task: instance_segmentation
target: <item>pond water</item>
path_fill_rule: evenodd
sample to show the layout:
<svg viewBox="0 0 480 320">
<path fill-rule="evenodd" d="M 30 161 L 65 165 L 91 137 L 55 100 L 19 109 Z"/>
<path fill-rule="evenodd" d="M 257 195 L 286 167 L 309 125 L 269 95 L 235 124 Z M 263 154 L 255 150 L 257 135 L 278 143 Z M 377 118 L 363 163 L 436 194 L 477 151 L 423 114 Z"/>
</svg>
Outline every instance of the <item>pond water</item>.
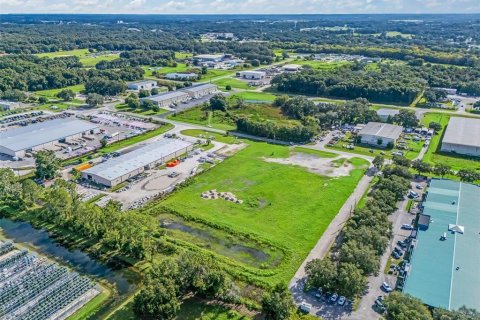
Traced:
<svg viewBox="0 0 480 320">
<path fill-rule="evenodd" d="M 123 275 L 121 270 L 114 270 L 92 258 L 80 250 L 76 249 L 70 250 L 60 245 L 53 240 L 46 231 L 33 228 L 29 222 L 19 222 L 4 218 L 0 218 L 0 227 L 3 231 L 4 236 L 16 243 L 33 246 L 36 252 L 49 256 L 62 263 L 71 267 L 80 273 L 91 276 L 95 278 L 102 278 L 115 285 L 117 290 L 120 295 L 126 294 L 135 288 L 135 284 L 129 282 L 127 278 Z"/>
<path fill-rule="evenodd" d="M 268 254 L 258 249 L 246 246 L 240 244 L 227 242 L 225 239 L 221 239 L 211 234 L 207 231 L 189 226 L 176 221 L 162 220 L 161 223 L 162 227 L 173 230 L 177 230 L 188 233 L 194 236 L 208 241 L 217 243 L 223 246 L 225 251 L 229 251 L 234 254 L 244 254 L 251 257 L 260 262 L 266 262 L 270 258 Z"/>
</svg>

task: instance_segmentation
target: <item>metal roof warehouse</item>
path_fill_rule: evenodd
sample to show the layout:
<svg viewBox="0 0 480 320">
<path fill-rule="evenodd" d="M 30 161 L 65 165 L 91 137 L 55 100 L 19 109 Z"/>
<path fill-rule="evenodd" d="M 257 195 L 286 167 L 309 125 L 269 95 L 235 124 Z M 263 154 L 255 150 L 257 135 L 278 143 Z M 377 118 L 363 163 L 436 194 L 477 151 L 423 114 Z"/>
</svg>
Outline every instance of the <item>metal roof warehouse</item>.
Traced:
<svg viewBox="0 0 480 320">
<path fill-rule="evenodd" d="M 452 117 L 449 121 L 442 142 L 441 151 L 458 153 L 467 155 L 480 156 L 480 119 L 475 119 L 459 117 Z"/>
<path fill-rule="evenodd" d="M 82 178 L 111 187 L 119 184 L 141 173 L 146 169 L 150 169 L 160 164 L 168 161 L 187 152 L 193 148 L 193 144 L 182 140 L 174 139 L 164 139 L 145 145 L 145 146 L 95 166 L 82 172 Z"/>
<path fill-rule="evenodd" d="M 24 156 L 25 152 L 31 150 L 39 150 L 47 146 L 60 140 L 82 135 L 98 128 L 98 126 L 92 123 L 76 119 L 70 119 L 57 119 L 33 124 L 5 131 L 0 133 L 0 152 L 12 156 L 16 156 L 20 157 Z"/>
</svg>

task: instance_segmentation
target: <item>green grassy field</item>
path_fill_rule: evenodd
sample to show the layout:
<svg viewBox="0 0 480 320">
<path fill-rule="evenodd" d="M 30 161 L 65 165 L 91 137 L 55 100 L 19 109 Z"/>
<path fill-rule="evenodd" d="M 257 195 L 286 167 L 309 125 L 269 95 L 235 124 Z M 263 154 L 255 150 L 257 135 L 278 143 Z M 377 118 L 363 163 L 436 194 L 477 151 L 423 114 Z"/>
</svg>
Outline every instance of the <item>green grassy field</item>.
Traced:
<svg viewBox="0 0 480 320">
<path fill-rule="evenodd" d="M 219 111 L 213 112 L 207 110 L 203 110 L 202 107 L 196 107 L 185 111 L 170 115 L 167 118 L 172 120 L 189 123 L 201 125 L 223 130 L 234 130 L 236 127 L 235 123 L 230 119 L 226 117 L 224 113 Z"/>
<path fill-rule="evenodd" d="M 234 96 L 239 97 L 247 101 L 262 101 L 273 102 L 277 96 L 273 94 L 263 92 L 251 91 L 242 91 L 244 92 L 240 92 L 234 93 L 231 97 L 231 98 L 236 97 Z"/>
<path fill-rule="evenodd" d="M 228 113 L 221 111 L 215 111 L 213 112 L 200 106 L 167 117 L 170 119 L 183 122 L 198 124 L 209 127 L 225 130 L 236 130 L 236 125 L 234 116 L 247 116 L 255 120 L 260 122 L 268 120 L 286 124 L 295 124 L 299 121 L 289 119 L 282 114 L 280 109 L 267 104 L 258 104 L 248 103 L 240 108 L 229 108 Z"/>
<path fill-rule="evenodd" d="M 213 137 L 213 141 L 218 141 L 223 143 L 232 144 L 239 142 L 239 138 L 238 140 L 237 137 L 230 135 L 223 135 L 211 131 L 207 131 L 198 129 L 189 129 L 181 131 L 181 134 L 194 137 L 201 138 L 206 139 L 204 138 Z"/>
<path fill-rule="evenodd" d="M 440 113 L 426 113 L 422 120 L 422 124 L 426 126 L 432 121 L 441 123 L 443 127 L 442 131 L 437 134 L 432 138 L 428 149 L 423 158 L 424 161 L 433 165 L 442 163 L 450 166 L 453 170 L 457 171 L 464 168 L 480 170 L 480 163 L 479 159 L 450 153 L 444 153 L 440 152 L 441 140 L 447 124 L 450 118 L 450 114 Z"/>
<path fill-rule="evenodd" d="M 225 92 L 225 88 L 228 84 L 229 85 L 233 88 L 244 89 L 248 89 L 252 87 L 247 82 L 232 78 L 225 78 L 214 81 L 213 84 L 218 85 L 220 90 L 224 90 Z"/>
<path fill-rule="evenodd" d="M 110 294 L 108 291 L 104 291 L 91 300 L 86 304 L 79 310 L 67 319 L 72 320 L 82 320 L 89 319 L 102 305 L 105 301 L 109 298 Z"/>
<path fill-rule="evenodd" d="M 230 311 L 230 310 L 221 306 L 203 304 L 203 303 L 196 299 L 189 299 L 184 301 L 177 315 L 176 319 L 181 320 L 225 320 L 229 319 L 236 320 L 245 320 L 250 318 L 245 317 L 234 311 Z M 137 319 L 132 309 L 134 303 L 130 302 L 108 317 L 108 320 L 133 320 Z"/>
<path fill-rule="evenodd" d="M 175 59 L 184 59 L 192 57 L 193 55 L 192 53 L 182 52 L 175 52 Z"/>
<path fill-rule="evenodd" d="M 361 159 L 352 159 L 352 164 L 356 167 L 349 176 L 330 178 L 311 173 L 302 167 L 266 162 L 264 158 L 287 158 L 292 150 L 288 147 L 248 141 L 249 146 L 230 158 L 219 164 L 213 169 L 197 177 L 194 183 L 176 193 L 169 198 L 159 203 L 162 207 L 170 208 L 182 215 L 202 220 L 211 225 L 222 226 L 241 234 L 251 234 L 253 239 L 261 239 L 285 251 L 285 257 L 278 266 L 262 270 L 255 268 L 252 277 L 271 284 L 281 281 L 289 281 L 305 257 L 318 240 L 363 175 L 367 162 Z M 233 192 L 238 198 L 245 201 L 242 205 L 223 200 L 207 200 L 200 198 L 200 193 L 212 189 Z M 318 154 L 313 156 L 324 156 Z"/>
<path fill-rule="evenodd" d="M 183 72 L 195 67 L 188 66 L 184 63 L 177 63 L 177 67 L 159 67 L 158 70 L 151 70 L 157 68 L 155 67 L 145 66 L 141 67 L 145 70 L 145 76 L 153 76 L 152 72 L 157 71 L 157 73 L 163 74 L 179 72 Z"/>
<path fill-rule="evenodd" d="M 70 86 L 58 89 L 54 89 L 37 91 L 35 93 L 36 95 L 54 99 L 58 99 L 56 96 L 60 91 L 68 89 L 74 91 L 72 92 L 79 93 L 86 89 L 85 88 L 83 84 L 79 84 L 79 85 Z"/>
<path fill-rule="evenodd" d="M 159 115 L 167 112 L 170 110 L 162 109 L 161 107 L 159 111 L 155 111 L 147 109 L 133 109 L 129 108 L 126 104 L 119 104 L 115 106 L 115 110 L 116 109 L 119 111 L 134 113 L 140 115 L 146 116 Z"/>
<path fill-rule="evenodd" d="M 102 54 L 95 56 L 86 49 L 75 49 L 75 50 L 44 53 L 37 54 L 37 56 L 42 57 L 47 57 L 52 58 L 70 56 L 78 56 L 81 62 L 84 67 L 94 67 L 98 62 L 103 60 L 110 61 L 118 58 L 120 54 L 112 54 L 108 53 Z"/>
<path fill-rule="evenodd" d="M 330 70 L 342 67 L 351 64 L 350 62 L 346 61 L 333 62 L 329 62 L 314 60 L 305 60 L 301 59 L 303 60 L 295 60 L 291 62 L 293 64 L 304 65 L 312 67 L 313 69 L 320 70 Z"/>
<path fill-rule="evenodd" d="M 38 56 L 41 57 L 46 57 L 53 58 L 57 57 L 74 56 L 83 56 L 89 53 L 88 49 L 74 49 L 76 50 L 63 51 L 51 52 L 35 54 Z"/>
</svg>

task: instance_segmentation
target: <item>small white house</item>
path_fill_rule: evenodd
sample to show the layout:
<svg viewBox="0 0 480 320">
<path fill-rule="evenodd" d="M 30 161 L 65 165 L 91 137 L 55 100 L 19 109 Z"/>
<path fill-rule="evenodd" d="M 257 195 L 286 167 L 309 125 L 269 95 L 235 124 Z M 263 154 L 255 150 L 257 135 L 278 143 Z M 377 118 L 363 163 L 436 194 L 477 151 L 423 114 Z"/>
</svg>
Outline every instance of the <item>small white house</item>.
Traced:
<svg viewBox="0 0 480 320">
<path fill-rule="evenodd" d="M 259 71 L 242 71 L 238 73 L 238 75 L 240 78 L 252 80 L 260 80 L 265 78 L 267 74 L 265 73 L 267 72 Z"/>
<path fill-rule="evenodd" d="M 142 80 L 144 81 L 139 81 L 128 83 L 128 89 L 133 90 L 150 90 L 157 87 L 157 82 L 153 80 Z"/>
</svg>

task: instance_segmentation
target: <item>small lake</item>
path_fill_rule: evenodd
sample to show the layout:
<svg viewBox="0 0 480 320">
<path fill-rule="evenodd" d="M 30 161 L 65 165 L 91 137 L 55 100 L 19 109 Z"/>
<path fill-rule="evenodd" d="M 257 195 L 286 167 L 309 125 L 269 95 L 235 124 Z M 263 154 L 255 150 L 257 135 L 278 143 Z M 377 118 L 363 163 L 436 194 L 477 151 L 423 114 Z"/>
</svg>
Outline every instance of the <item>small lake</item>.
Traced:
<svg viewBox="0 0 480 320">
<path fill-rule="evenodd" d="M 46 231 L 33 228 L 29 222 L 19 222 L 4 218 L 0 218 L 0 227 L 3 231 L 4 236 L 16 243 L 34 247 L 34 251 L 44 255 L 49 256 L 60 262 L 73 268 L 80 273 L 96 278 L 102 278 L 115 285 L 119 295 L 127 294 L 136 287 L 135 284 L 129 282 L 123 274 L 121 270 L 114 270 L 102 263 L 92 258 L 87 254 L 77 249 L 70 250 L 60 245 L 53 240 Z"/>
</svg>

